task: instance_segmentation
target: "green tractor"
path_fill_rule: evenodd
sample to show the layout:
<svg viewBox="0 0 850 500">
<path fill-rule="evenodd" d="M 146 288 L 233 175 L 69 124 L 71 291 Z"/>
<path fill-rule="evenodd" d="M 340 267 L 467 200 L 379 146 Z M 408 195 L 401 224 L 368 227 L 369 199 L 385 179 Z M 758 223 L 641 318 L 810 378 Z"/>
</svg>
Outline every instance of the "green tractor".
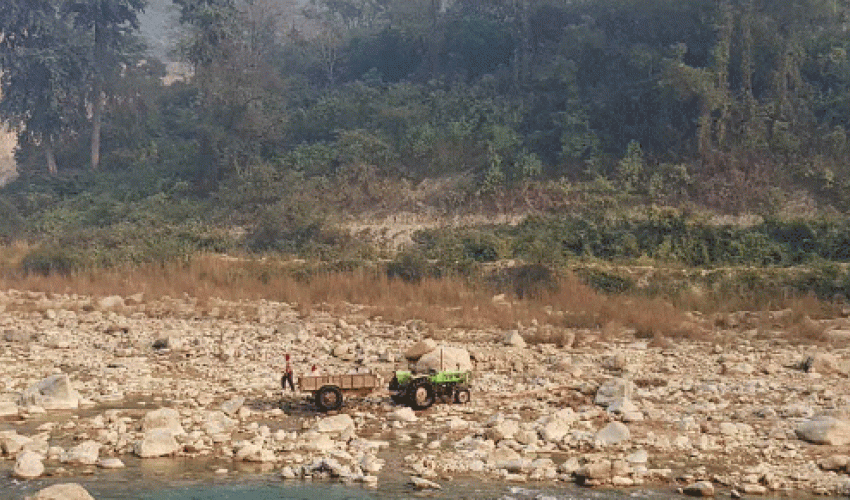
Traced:
<svg viewBox="0 0 850 500">
<path fill-rule="evenodd" d="M 470 401 L 469 380 L 469 372 L 461 371 L 446 371 L 432 372 L 428 375 L 413 374 L 409 371 L 397 371 L 389 386 L 392 400 L 398 404 L 406 404 L 414 409 L 419 410 L 428 408 L 439 398 L 443 400 L 447 399 L 463 405 Z"/>
</svg>

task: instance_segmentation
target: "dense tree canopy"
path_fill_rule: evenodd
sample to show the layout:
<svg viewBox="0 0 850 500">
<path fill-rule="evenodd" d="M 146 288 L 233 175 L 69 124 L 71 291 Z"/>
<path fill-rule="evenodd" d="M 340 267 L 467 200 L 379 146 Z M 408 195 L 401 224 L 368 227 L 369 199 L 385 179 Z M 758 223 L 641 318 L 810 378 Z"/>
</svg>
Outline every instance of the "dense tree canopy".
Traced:
<svg viewBox="0 0 850 500">
<path fill-rule="evenodd" d="M 149 161 L 187 180 L 201 193 L 215 192 L 222 183 L 260 170 L 278 178 L 293 174 L 306 178 L 373 180 L 373 176 L 414 179 L 461 174 L 472 178 L 477 192 L 491 192 L 539 178 L 608 179 L 636 195 L 671 201 L 671 193 L 699 195 L 707 202 L 744 189 L 755 198 L 769 195 L 770 188 L 805 189 L 841 202 L 850 190 L 847 129 L 850 118 L 850 3 L 845 0 L 451 0 L 314 0 L 303 2 L 264 0 L 174 0 L 185 35 L 178 52 L 195 69 L 192 79 L 168 87 L 156 84 L 155 71 L 118 71 L 134 61 L 128 35 L 134 31 L 142 0 L 41 0 L 4 2 L 0 8 L 4 99 L 1 114 L 35 144 L 61 147 L 68 158 L 78 158 L 81 118 L 91 114 L 91 165 L 96 166 L 98 122 L 112 132 L 104 151 L 111 168 L 130 168 Z M 121 145 L 118 123 L 135 132 Z M 82 96 L 72 85 L 84 81 Z"/>
</svg>

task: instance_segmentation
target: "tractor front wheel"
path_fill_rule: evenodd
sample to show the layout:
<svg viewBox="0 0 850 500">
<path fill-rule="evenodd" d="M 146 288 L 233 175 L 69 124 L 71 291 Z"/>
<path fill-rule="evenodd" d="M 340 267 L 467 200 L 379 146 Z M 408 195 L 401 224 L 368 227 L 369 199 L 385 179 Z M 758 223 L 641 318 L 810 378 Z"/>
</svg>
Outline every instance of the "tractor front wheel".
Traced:
<svg viewBox="0 0 850 500">
<path fill-rule="evenodd" d="M 418 410 L 426 409 L 433 405 L 435 398 L 435 394 L 433 389 L 427 381 L 422 381 L 412 385 L 409 396 L 409 403 L 412 408 Z"/>
<path fill-rule="evenodd" d="M 322 412 L 335 411 L 342 407 L 343 397 L 341 390 L 335 386 L 323 386 L 315 393 L 315 404 Z"/>
<path fill-rule="evenodd" d="M 454 398 L 456 403 L 461 404 L 467 404 L 470 400 L 470 391 L 467 389 L 458 389 L 455 393 Z"/>
</svg>

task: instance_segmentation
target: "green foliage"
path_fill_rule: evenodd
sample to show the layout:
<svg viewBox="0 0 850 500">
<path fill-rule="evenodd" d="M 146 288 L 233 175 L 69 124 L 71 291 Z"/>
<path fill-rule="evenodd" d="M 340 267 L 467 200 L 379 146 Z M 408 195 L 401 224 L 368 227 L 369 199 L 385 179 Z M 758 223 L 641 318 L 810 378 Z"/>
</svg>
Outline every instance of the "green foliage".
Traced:
<svg viewBox="0 0 850 500">
<path fill-rule="evenodd" d="M 391 279 L 400 279 L 406 282 L 413 283 L 419 283 L 422 279 L 441 276 L 441 272 L 439 267 L 433 265 L 418 252 L 403 252 L 392 261 L 387 264 L 386 271 L 387 277 Z"/>
<path fill-rule="evenodd" d="M 0 197 L 0 243 L 7 245 L 19 239 L 23 239 L 24 235 L 24 226 L 25 222 L 17 208 L 14 204 L 4 197 Z"/>
<path fill-rule="evenodd" d="M 20 265 L 22 271 L 26 274 L 36 274 L 44 276 L 48 276 L 52 274 L 68 275 L 85 267 L 84 263 L 81 258 L 72 251 L 54 246 L 47 246 L 38 248 L 28 253 L 23 259 Z"/>
<path fill-rule="evenodd" d="M 635 281 L 629 277 L 622 276 L 614 272 L 589 267 L 587 268 L 574 269 L 575 274 L 585 283 L 589 286 L 597 290 L 610 294 L 621 294 L 634 291 L 635 287 Z"/>
</svg>

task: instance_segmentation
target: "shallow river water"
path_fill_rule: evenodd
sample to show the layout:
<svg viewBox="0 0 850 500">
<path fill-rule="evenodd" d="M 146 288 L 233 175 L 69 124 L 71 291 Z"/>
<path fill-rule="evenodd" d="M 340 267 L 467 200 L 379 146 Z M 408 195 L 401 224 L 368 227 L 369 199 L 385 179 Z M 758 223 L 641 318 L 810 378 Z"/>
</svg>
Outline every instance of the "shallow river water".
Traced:
<svg viewBox="0 0 850 500">
<path fill-rule="evenodd" d="M 427 498 L 453 500 L 478 499 L 529 500 L 533 499 L 620 500 L 661 500 L 678 496 L 670 493 L 649 490 L 621 491 L 592 490 L 569 485 L 556 488 L 549 485 L 528 485 L 516 486 L 476 479 L 455 479 L 451 481 L 439 481 L 445 489 L 433 492 L 416 492 L 407 483 L 407 476 L 389 471 L 381 475 L 381 482 L 378 488 L 368 488 L 353 484 L 342 484 L 334 482 L 284 481 L 276 474 L 245 471 L 219 477 L 211 472 L 211 463 L 201 467 L 191 461 L 152 460 L 139 463 L 128 464 L 128 468 L 116 471 L 95 470 L 93 475 L 42 479 L 31 481 L 16 481 L 9 476 L 10 462 L 0 462 L 0 500 L 19 500 L 49 485 L 62 482 L 75 482 L 81 484 L 98 500 L 265 500 L 278 499 L 377 500 L 411 498 Z"/>
</svg>

